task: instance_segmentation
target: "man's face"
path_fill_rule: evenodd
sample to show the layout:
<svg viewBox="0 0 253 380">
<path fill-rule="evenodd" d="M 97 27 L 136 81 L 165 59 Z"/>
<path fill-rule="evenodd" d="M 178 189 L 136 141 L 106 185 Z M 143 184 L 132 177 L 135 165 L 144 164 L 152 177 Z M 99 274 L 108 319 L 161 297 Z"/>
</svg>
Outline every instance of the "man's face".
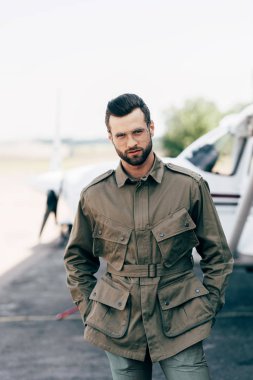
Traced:
<svg viewBox="0 0 253 380">
<path fill-rule="evenodd" d="M 146 160 L 152 150 L 152 139 L 154 128 L 153 122 L 151 122 L 149 129 L 145 121 L 144 115 L 140 108 L 137 108 L 127 115 L 122 117 L 110 116 L 109 121 L 110 129 L 109 138 L 112 142 L 120 158 L 124 161 L 133 166 L 142 165 Z"/>
</svg>

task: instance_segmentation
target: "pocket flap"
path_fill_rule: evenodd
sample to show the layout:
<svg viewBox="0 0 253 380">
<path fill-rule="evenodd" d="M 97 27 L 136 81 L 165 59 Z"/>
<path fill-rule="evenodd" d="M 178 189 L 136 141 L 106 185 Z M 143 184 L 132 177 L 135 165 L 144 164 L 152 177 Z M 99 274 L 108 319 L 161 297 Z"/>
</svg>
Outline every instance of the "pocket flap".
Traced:
<svg viewBox="0 0 253 380">
<path fill-rule="evenodd" d="M 179 282 L 169 284 L 162 288 L 158 290 L 158 295 L 160 303 L 162 310 L 165 310 L 173 308 L 186 302 L 191 299 L 205 295 L 209 293 L 209 292 L 198 278 L 194 276 L 185 279 Z"/>
<path fill-rule="evenodd" d="M 120 225 L 117 222 L 105 217 L 102 217 L 96 224 L 93 234 L 93 238 L 97 238 L 102 239 L 121 244 L 126 245 L 128 244 L 131 233 L 131 229 Z"/>
<path fill-rule="evenodd" d="M 184 208 L 172 214 L 171 214 L 165 219 L 156 225 L 152 230 L 153 233 L 157 242 L 160 242 L 171 237 L 181 233 L 185 231 L 194 229 L 196 226 L 192 219 L 185 208 Z"/>
<path fill-rule="evenodd" d="M 128 290 L 121 287 L 116 284 L 112 284 L 106 281 L 106 279 L 102 277 L 97 283 L 89 297 L 89 299 L 96 301 L 103 304 L 114 308 L 120 310 L 124 310 L 125 307 L 129 296 L 129 292 Z"/>
</svg>

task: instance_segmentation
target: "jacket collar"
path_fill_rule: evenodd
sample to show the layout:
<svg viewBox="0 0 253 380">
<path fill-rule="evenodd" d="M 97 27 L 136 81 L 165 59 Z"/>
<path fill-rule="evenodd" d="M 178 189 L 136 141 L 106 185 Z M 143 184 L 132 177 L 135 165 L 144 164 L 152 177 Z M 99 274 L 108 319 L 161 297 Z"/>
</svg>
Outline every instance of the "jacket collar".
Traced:
<svg viewBox="0 0 253 380">
<path fill-rule="evenodd" d="M 162 161 L 155 155 L 155 159 L 152 167 L 149 173 L 144 177 L 142 177 L 142 180 L 147 180 L 147 179 L 150 175 L 156 182 L 160 184 L 162 180 L 164 172 L 164 165 Z M 132 179 L 125 171 L 120 160 L 120 162 L 115 172 L 116 181 L 119 188 L 125 185 L 126 181 L 135 182 L 137 181 Z"/>
</svg>

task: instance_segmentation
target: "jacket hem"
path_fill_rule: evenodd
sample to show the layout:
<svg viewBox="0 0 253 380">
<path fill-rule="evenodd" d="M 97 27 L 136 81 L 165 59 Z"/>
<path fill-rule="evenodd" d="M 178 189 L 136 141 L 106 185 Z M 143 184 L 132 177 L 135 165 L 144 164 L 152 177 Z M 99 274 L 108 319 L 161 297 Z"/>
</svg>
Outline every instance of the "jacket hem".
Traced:
<svg viewBox="0 0 253 380">
<path fill-rule="evenodd" d="M 208 333 L 198 334 L 196 334 L 196 337 L 192 339 L 191 340 L 191 341 L 181 345 L 180 348 L 180 349 L 175 350 L 173 353 L 160 355 L 159 356 L 153 355 L 152 360 L 153 363 L 161 361 L 169 358 L 172 357 L 182 351 L 205 339 L 209 337 L 210 333 L 210 330 Z"/>
<path fill-rule="evenodd" d="M 140 350 L 136 351 L 130 350 L 132 351 L 127 351 L 122 349 L 118 346 L 114 348 L 110 346 L 91 338 L 90 336 L 84 335 L 84 340 L 106 351 L 113 353 L 113 354 L 127 358 L 144 362 L 146 354 L 146 345 L 142 355 L 140 354 Z M 153 363 L 161 361 L 172 357 L 180 352 L 205 339 L 210 335 L 211 325 L 207 332 L 206 330 L 201 333 L 197 333 L 191 340 L 184 344 L 181 344 L 179 349 L 169 353 L 161 355 L 153 355 L 150 351 L 150 356 Z"/>
<path fill-rule="evenodd" d="M 116 355 L 131 359 L 140 361 L 144 362 L 146 353 L 146 349 L 143 355 L 140 355 L 139 351 L 132 351 L 121 350 L 120 347 L 114 348 L 105 344 L 98 342 L 89 337 L 84 336 L 86 337 L 83 338 L 90 343 L 104 350 L 112 353 Z"/>
</svg>

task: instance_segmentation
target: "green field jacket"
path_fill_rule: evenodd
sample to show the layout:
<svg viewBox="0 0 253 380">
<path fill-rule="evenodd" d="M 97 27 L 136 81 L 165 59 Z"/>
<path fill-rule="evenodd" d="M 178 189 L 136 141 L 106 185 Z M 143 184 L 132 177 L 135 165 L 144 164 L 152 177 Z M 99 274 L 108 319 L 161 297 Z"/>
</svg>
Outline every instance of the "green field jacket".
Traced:
<svg viewBox="0 0 253 380">
<path fill-rule="evenodd" d="M 152 168 L 148 175 L 137 181 L 132 180 L 124 171 L 120 163 L 115 171 L 111 170 L 100 176 L 82 191 L 77 212 L 64 258 L 67 274 L 67 281 L 73 300 L 78 305 L 85 327 L 85 339 L 107 351 L 126 357 L 143 361 L 148 347 L 153 362 L 163 360 L 204 339 L 209 335 L 214 317 L 224 303 L 224 293 L 228 278 L 232 270 L 233 261 L 207 185 L 201 176 L 187 169 L 171 164 L 165 164 L 156 157 Z M 203 272 L 203 280 L 198 279 L 193 271 L 192 251 L 195 247 L 201 258 L 200 265 Z M 94 275 L 100 266 L 100 257 L 108 263 L 106 272 L 98 281 Z"/>
</svg>

